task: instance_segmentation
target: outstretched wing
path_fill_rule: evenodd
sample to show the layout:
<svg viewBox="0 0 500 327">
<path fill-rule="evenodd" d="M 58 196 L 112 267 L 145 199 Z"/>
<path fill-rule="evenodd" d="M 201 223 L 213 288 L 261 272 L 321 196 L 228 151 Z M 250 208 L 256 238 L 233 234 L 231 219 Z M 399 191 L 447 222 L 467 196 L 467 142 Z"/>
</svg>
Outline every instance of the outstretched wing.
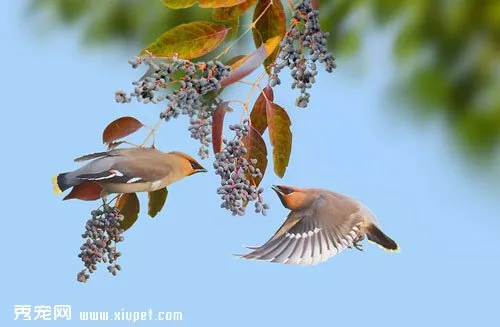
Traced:
<svg viewBox="0 0 500 327">
<path fill-rule="evenodd" d="M 267 261 L 289 264 L 313 265 L 326 260 L 347 248 L 351 248 L 356 241 L 362 237 L 360 227 L 363 220 L 357 211 L 347 210 L 345 213 L 342 209 L 348 208 L 334 208 L 326 206 L 323 199 L 319 198 L 310 209 L 299 212 L 291 212 L 282 226 L 274 236 L 262 246 L 241 257 L 248 259 L 269 260 Z"/>
</svg>

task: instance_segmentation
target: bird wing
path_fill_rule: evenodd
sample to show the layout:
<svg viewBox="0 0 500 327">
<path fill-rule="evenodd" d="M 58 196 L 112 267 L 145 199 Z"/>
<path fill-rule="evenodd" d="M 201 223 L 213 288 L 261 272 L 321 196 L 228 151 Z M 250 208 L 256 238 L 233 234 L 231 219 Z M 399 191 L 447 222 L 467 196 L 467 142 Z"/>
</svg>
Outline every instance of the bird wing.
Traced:
<svg viewBox="0 0 500 327">
<path fill-rule="evenodd" d="M 307 209 L 297 212 L 291 212 L 276 234 L 262 246 L 243 256 L 243 258 L 251 259 L 268 260 L 281 263 L 292 264 L 313 265 L 324 261 L 340 252 L 344 249 L 352 247 L 354 243 L 360 236 L 360 225 L 364 219 L 359 214 L 359 209 L 348 204 L 337 205 L 326 202 L 324 197 L 320 197 Z"/>
<path fill-rule="evenodd" d="M 125 183 L 130 184 L 132 183 L 143 182 L 142 178 L 133 175 L 127 174 L 115 169 L 111 169 L 106 171 L 90 174 L 82 174 L 77 176 L 78 179 L 86 181 L 90 181 L 110 183 Z"/>
<path fill-rule="evenodd" d="M 100 157 L 88 164 L 85 168 L 80 170 L 81 173 L 76 176 L 77 179 L 104 183 L 129 183 L 154 182 L 168 176 L 173 170 L 171 165 L 165 163 L 165 159 L 160 152 L 155 150 L 143 149 L 119 149 L 108 152 L 104 157 Z"/>
<path fill-rule="evenodd" d="M 138 153 L 149 150 L 148 148 L 124 148 L 120 149 L 115 149 L 107 151 L 102 152 L 98 152 L 84 155 L 74 159 L 74 162 L 83 162 L 95 159 L 101 159 L 105 157 L 123 156 Z"/>
<path fill-rule="evenodd" d="M 104 157 L 110 154 L 107 152 L 98 152 L 96 153 L 88 154 L 74 159 L 74 162 L 82 162 L 90 160 Z"/>
<path fill-rule="evenodd" d="M 113 168 L 124 173 L 125 174 L 136 178 L 140 178 L 144 182 L 155 182 L 171 175 L 174 170 L 172 165 L 165 162 L 165 158 L 152 155 L 140 155 L 133 157 L 127 157 L 122 160 L 117 161 Z"/>
</svg>

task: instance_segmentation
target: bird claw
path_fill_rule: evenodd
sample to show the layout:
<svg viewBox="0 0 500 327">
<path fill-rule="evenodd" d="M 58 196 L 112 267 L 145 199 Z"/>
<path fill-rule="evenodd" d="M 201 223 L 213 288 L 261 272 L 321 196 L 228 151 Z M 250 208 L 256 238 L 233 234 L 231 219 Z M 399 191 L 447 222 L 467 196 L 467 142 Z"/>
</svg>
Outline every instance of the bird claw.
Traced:
<svg viewBox="0 0 500 327">
<path fill-rule="evenodd" d="M 353 245 L 356 249 L 362 252 L 363 250 L 363 245 L 358 242 L 354 242 Z"/>
</svg>

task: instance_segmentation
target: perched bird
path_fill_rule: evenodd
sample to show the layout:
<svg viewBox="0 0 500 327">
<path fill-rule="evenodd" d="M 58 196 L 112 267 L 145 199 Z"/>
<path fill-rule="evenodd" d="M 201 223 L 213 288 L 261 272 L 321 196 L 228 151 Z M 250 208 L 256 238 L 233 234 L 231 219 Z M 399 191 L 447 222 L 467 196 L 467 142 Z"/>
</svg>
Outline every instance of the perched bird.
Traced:
<svg viewBox="0 0 500 327">
<path fill-rule="evenodd" d="M 241 257 L 248 259 L 256 259 L 289 264 L 313 265 L 326 260 L 345 249 L 355 247 L 362 252 L 362 246 L 358 243 L 366 237 L 389 251 L 398 251 L 398 244 L 382 232 L 375 217 L 369 209 L 360 202 L 341 194 L 322 189 L 300 188 L 288 186 L 272 186 L 273 190 L 277 193 L 283 205 L 291 211 L 283 224 L 273 236 L 262 246 L 249 248 L 253 251 Z"/>
<path fill-rule="evenodd" d="M 78 187 L 85 183 L 97 183 L 102 189 L 100 196 L 105 202 L 107 196 L 112 193 L 152 192 L 163 188 L 187 176 L 197 173 L 207 171 L 193 157 L 181 152 L 175 152 L 164 153 L 152 148 L 138 148 L 115 149 L 110 151 L 91 154 L 75 159 L 76 162 L 92 160 L 81 168 L 71 172 L 59 174 L 53 177 L 53 184 L 54 192 L 59 194 L 71 187 Z"/>
</svg>

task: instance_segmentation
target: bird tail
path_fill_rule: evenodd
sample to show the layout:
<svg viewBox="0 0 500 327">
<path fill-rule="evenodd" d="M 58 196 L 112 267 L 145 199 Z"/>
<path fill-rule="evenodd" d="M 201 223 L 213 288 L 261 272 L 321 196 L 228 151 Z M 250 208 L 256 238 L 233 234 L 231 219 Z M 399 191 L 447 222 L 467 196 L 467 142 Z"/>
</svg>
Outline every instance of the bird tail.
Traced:
<svg viewBox="0 0 500 327">
<path fill-rule="evenodd" d="M 60 194 L 69 188 L 73 186 L 69 179 L 66 177 L 67 173 L 61 173 L 63 174 L 58 174 L 54 175 L 52 179 L 53 189 L 54 193 L 59 194 Z"/>
<path fill-rule="evenodd" d="M 379 245 L 385 249 L 387 251 L 399 251 L 399 247 L 397 243 L 388 236 L 381 231 L 376 225 L 373 224 L 367 228 L 367 232 L 366 233 L 368 240 L 369 240 Z"/>
</svg>

